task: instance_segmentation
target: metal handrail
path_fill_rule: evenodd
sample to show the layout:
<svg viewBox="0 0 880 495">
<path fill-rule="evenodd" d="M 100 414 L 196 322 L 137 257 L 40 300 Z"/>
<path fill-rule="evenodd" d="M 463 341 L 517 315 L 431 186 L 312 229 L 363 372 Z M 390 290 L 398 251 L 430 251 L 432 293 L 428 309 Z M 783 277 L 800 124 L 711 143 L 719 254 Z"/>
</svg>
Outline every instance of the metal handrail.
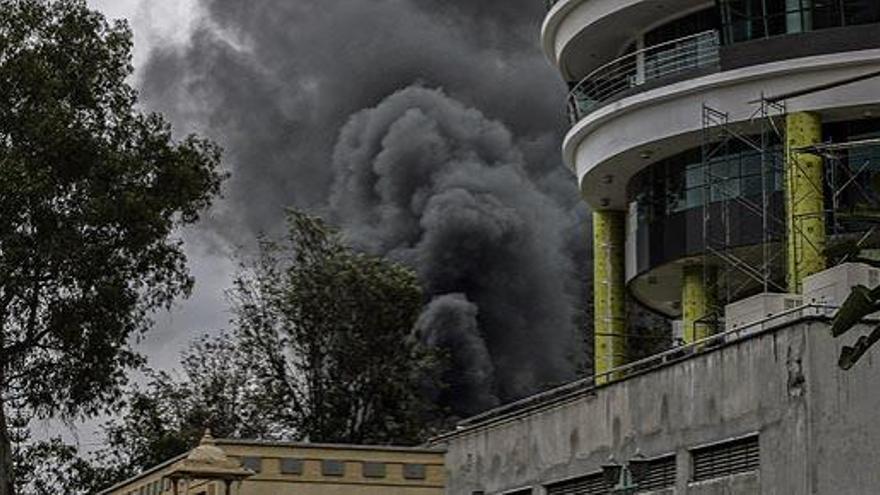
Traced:
<svg viewBox="0 0 880 495">
<path fill-rule="evenodd" d="M 662 79 L 696 69 L 717 66 L 719 62 L 720 37 L 718 31 L 711 30 L 665 42 L 628 53 L 595 69 L 575 85 L 568 95 L 568 103 L 571 122 L 575 123 L 588 114 L 613 98 L 626 91 L 652 81 Z"/>
<path fill-rule="evenodd" d="M 549 407 L 543 401 L 555 398 L 565 398 L 576 392 L 587 393 L 598 388 L 597 384 L 604 379 L 606 383 L 614 383 L 627 377 L 665 364 L 683 357 L 695 354 L 702 350 L 710 350 L 725 344 L 737 341 L 747 336 L 760 334 L 804 317 L 832 317 L 839 308 L 835 305 L 808 303 L 767 317 L 746 325 L 718 333 L 697 341 L 670 349 L 589 377 L 583 378 L 496 408 L 458 422 L 456 430 L 436 436 L 429 443 L 439 442 L 462 431 L 477 428 L 486 423 L 495 423 L 512 417 L 516 417 L 534 408 Z"/>
</svg>

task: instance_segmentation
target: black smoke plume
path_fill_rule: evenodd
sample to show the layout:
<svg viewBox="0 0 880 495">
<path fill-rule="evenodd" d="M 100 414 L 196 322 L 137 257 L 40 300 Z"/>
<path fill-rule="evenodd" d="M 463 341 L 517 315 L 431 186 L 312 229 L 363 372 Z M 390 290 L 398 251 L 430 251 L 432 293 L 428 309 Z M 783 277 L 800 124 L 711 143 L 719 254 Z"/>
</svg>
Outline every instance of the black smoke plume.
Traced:
<svg viewBox="0 0 880 495">
<path fill-rule="evenodd" d="M 508 129 L 436 91 L 416 87 L 397 92 L 374 108 L 356 114 L 342 130 L 334 156 L 335 184 L 331 205 L 345 231 L 359 247 L 394 258 L 416 268 L 430 295 L 440 297 L 460 293 L 477 308 L 478 336 L 470 325 L 448 325 L 450 318 L 426 316 L 427 321 L 437 320 L 424 331 L 444 341 L 469 345 L 478 343 L 488 349 L 495 371 L 495 383 L 482 395 L 506 398 L 522 396 L 541 386 L 571 376 L 568 352 L 574 332 L 571 295 L 566 293 L 566 282 L 574 276 L 573 264 L 564 251 L 564 228 L 569 220 L 558 204 L 538 189 L 526 173 L 523 157 Z M 454 312 L 449 304 L 429 305 L 427 311 Z M 473 350 L 460 348 L 451 352 L 477 355 Z M 471 314 L 471 307 L 459 304 L 459 310 Z M 464 315 L 454 320 L 468 322 L 474 319 Z"/>
<path fill-rule="evenodd" d="M 571 377 L 584 366 L 583 327 L 587 297 L 583 286 L 589 261 L 586 215 L 573 178 L 560 162 L 559 147 L 564 129 L 564 85 L 537 47 L 544 5 L 541 0 L 260 0 L 200 0 L 201 16 L 187 45 L 158 47 L 143 70 L 142 91 L 147 107 L 167 113 L 181 130 L 200 130 L 223 144 L 232 174 L 223 204 L 205 229 L 234 243 L 281 228 L 284 205 L 302 208 L 334 217 L 357 246 L 407 262 L 418 271 L 432 299 L 419 324 L 425 341 L 449 348 L 461 375 L 449 400 L 457 412 L 470 413 Z"/>
</svg>

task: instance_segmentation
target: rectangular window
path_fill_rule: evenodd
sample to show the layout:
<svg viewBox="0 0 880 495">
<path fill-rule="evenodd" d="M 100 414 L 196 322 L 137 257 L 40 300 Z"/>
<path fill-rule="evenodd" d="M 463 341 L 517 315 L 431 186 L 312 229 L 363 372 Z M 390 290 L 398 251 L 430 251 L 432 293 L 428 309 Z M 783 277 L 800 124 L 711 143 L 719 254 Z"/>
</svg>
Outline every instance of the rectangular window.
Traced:
<svg viewBox="0 0 880 495">
<path fill-rule="evenodd" d="M 426 478 L 426 466 L 422 464 L 404 464 L 403 469 L 403 475 L 405 479 L 410 480 L 422 480 Z"/>
<path fill-rule="evenodd" d="M 675 486 L 676 476 L 676 459 L 675 455 L 670 455 L 649 460 L 645 476 L 643 480 L 639 483 L 639 492 L 659 490 Z"/>
<path fill-rule="evenodd" d="M 760 464 L 759 436 L 752 436 L 698 448 L 692 450 L 693 476 L 693 481 L 700 481 L 733 475 L 739 473 L 750 472 L 759 470 Z"/>
<path fill-rule="evenodd" d="M 246 469 L 253 471 L 255 473 L 260 473 L 262 470 L 262 458 L 258 457 L 242 457 L 241 462 L 241 466 Z"/>
<path fill-rule="evenodd" d="M 284 458 L 280 460 L 280 470 L 282 474 L 297 475 L 302 475 L 304 470 L 304 464 L 303 460 L 291 458 Z"/>
<path fill-rule="evenodd" d="M 329 476 L 340 477 L 345 475 L 345 462 L 337 460 L 322 460 L 322 474 L 325 476 Z"/>
<path fill-rule="evenodd" d="M 608 492 L 608 488 L 605 483 L 603 474 L 601 472 L 586 476 L 546 485 L 547 495 L 606 495 Z"/>
<path fill-rule="evenodd" d="M 805 32 L 843 26 L 871 24 L 880 22 L 880 3 L 875 0 L 749 0 L 719 0 L 725 43 L 733 43 L 779 35 Z"/>
<path fill-rule="evenodd" d="M 386 477 L 386 464 L 381 462 L 364 462 L 362 465 L 362 473 L 365 478 L 382 478 Z"/>
</svg>

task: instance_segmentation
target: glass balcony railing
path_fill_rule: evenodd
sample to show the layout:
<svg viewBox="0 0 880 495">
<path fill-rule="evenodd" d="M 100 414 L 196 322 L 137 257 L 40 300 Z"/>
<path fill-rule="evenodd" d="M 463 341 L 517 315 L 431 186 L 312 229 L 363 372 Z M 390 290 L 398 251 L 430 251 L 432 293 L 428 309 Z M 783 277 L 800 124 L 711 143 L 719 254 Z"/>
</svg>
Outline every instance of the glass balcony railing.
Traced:
<svg viewBox="0 0 880 495">
<path fill-rule="evenodd" d="M 568 100 L 569 114 L 572 124 L 611 100 L 631 90 L 647 83 L 673 77 L 697 69 L 718 67 L 720 42 L 718 31 L 711 30 L 677 39 L 628 53 L 594 70 L 571 89 Z"/>
</svg>

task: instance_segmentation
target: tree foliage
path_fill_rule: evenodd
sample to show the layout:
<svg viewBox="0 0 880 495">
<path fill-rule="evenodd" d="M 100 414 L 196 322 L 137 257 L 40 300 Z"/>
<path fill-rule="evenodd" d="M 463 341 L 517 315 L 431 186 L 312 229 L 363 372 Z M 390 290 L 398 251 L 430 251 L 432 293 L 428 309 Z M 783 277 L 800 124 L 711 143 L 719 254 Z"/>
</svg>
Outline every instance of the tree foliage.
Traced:
<svg viewBox="0 0 880 495">
<path fill-rule="evenodd" d="M 199 338 L 182 354 L 180 375 L 149 371 L 147 383 L 128 392 L 122 413 L 104 426 L 105 446 L 98 454 L 90 479 L 110 485 L 184 452 L 196 445 L 206 426 L 218 437 L 272 440 L 302 440 L 345 443 L 412 444 L 422 441 L 436 415 L 422 387 L 436 365 L 435 357 L 420 348 L 411 333 L 424 301 L 413 272 L 384 259 L 355 252 L 319 218 L 291 211 L 289 235 L 284 242 L 262 241 L 260 254 L 243 268 L 230 293 L 234 318 L 231 332 Z"/>
<path fill-rule="evenodd" d="M 839 338 L 858 326 L 864 318 L 880 310 L 880 286 L 870 289 L 862 285 L 853 287 L 851 292 L 833 319 L 831 330 L 833 337 Z M 876 325 L 870 334 L 859 337 L 852 346 L 843 346 L 838 361 L 839 367 L 844 370 L 849 370 L 854 367 L 869 350 L 880 341 L 880 325 Z M 826 254 L 833 260 L 839 262 L 845 261 L 866 264 L 875 268 L 880 268 L 880 261 L 864 256 L 861 241 L 846 240 L 832 245 L 826 250 Z"/>
<path fill-rule="evenodd" d="M 181 357 L 181 374 L 148 371 L 145 385 L 131 387 L 127 394 L 123 413 L 104 424 L 105 446 L 97 454 L 94 464 L 104 472 L 101 480 L 120 481 L 185 452 L 197 444 L 206 428 L 210 428 L 215 435 L 226 438 L 253 438 L 262 439 L 281 438 L 283 434 L 261 406 L 266 401 L 258 395 L 264 392 L 257 387 L 234 339 L 226 333 L 215 336 L 204 336 L 194 341 Z"/>
<path fill-rule="evenodd" d="M 23 480 L 21 492 L 31 495 L 54 495 L 61 493 L 68 495 L 84 495 L 96 493 L 97 488 L 111 486 L 114 479 L 109 471 L 80 456 L 77 448 L 58 438 L 52 438 L 48 440 L 30 443 L 24 446 L 17 456 L 17 479 Z"/>
<path fill-rule="evenodd" d="M 422 437 L 428 407 L 421 394 L 419 384 L 430 361 L 411 334 L 424 300 L 414 272 L 378 257 L 359 253 L 345 246 L 339 235 L 318 218 L 294 211 L 289 216 L 290 227 L 287 243 L 261 242 L 261 255 L 250 271 L 236 280 L 233 296 L 236 334 L 243 354 L 249 359 L 248 365 L 272 402 L 267 408 L 280 424 L 288 426 L 302 439 L 319 442 L 364 443 L 415 443 Z"/>
<path fill-rule="evenodd" d="M 192 284 L 179 240 L 171 236 L 178 226 L 194 222 L 218 191 L 222 178 L 219 169 L 220 151 L 213 143 L 191 136 L 177 143 L 162 116 L 142 113 L 136 109 L 137 94 L 126 81 L 130 73 L 131 32 L 124 23 L 109 24 L 102 15 L 87 8 L 84 0 L 0 0 L 0 255 L 0 495 L 10 495 L 14 489 L 8 415 L 13 408 L 37 417 L 93 415 L 118 397 L 126 369 L 140 362 L 127 344 L 148 327 L 150 312 L 189 292 Z"/>
</svg>

